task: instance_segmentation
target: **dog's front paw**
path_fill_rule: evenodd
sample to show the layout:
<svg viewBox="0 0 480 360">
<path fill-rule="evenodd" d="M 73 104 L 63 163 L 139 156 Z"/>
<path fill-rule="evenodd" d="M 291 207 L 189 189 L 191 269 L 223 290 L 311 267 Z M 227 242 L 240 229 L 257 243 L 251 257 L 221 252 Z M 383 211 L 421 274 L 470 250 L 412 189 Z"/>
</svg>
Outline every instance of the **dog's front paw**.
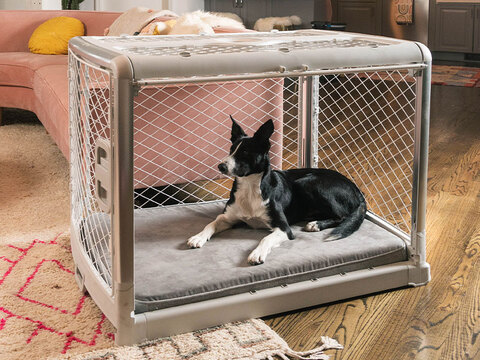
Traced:
<svg viewBox="0 0 480 360">
<path fill-rule="evenodd" d="M 320 231 L 320 229 L 317 221 L 312 221 L 308 223 L 307 223 L 303 229 L 304 231 L 309 232 L 316 232 Z"/>
<path fill-rule="evenodd" d="M 248 257 L 248 263 L 251 265 L 259 265 L 264 263 L 266 258 L 268 254 L 268 251 L 259 247 L 258 247 L 252 251 Z"/>
<path fill-rule="evenodd" d="M 193 236 L 188 239 L 187 244 L 190 248 L 201 248 L 208 240 L 208 238 L 207 238 L 200 233 L 198 234 Z"/>
</svg>

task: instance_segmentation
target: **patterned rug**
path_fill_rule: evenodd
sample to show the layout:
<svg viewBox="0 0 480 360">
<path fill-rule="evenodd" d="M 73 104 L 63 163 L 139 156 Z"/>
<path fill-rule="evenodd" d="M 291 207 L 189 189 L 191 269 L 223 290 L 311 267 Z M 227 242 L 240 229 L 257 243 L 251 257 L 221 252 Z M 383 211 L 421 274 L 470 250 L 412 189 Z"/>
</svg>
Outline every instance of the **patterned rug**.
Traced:
<svg viewBox="0 0 480 360">
<path fill-rule="evenodd" d="M 0 244 L 0 351 L 2 360 L 26 358 L 31 359 L 39 359 L 47 356 L 89 351 L 96 348 L 104 348 L 112 346 L 114 329 L 90 298 L 81 293 L 75 283 L 73 273 L 73 265 L 68 236 L 61 236 L 49 241 L 34 240 L 29 243 Z"/>
<path fill-rule="evenodd" d="M 213 360 L 217 359 L 228 360 L 271 360 L 278 358 L 286 360 L 295 359 L 328 360 L 329 356 L 323 352 L 328 349 L 339 349 L 343 348 L 337 341 L 327 337 L 321 337 L 322 345 L 310 351 L 298 352 L 291 350 L 287 344 L 271 329 L 262 321 L 258 319 L 254 319 L 245 321 L 233 323 L 175 336 L 159 339 L 128 347 L 119 347 L 102 350 L 76 356 L 66 356 L 54 359 L 85 360 L 151 360 L 155 359 L 182 360 Z"/>
<path fill-rule="evenodd" d="M 336 341 L 326 337 L 321 338 L 323 345 L 310 351 L 301 353 L 291 350 L 285 342 L 261 320 L 249 320 L 148 342 L 130 347 L 114 347 L 114 328 L 89 297 L 80 292 L 74 280 L 74 267 L 70 246 L 70 241 L 68 235 L 62 235 L 48 241 L 36 240 L 26 243 L 9 243 L 0 245 L 0 355 L 1 360 L 28 359 L 63 359 L 134 360 L 167 359 L 172 360 L 259 359 L 272 359 L 278 357 L 285 359 L 328 359 L 322 350 L 341 347 Z"/>
<path fill-rule="evenodd" d="M 463 86 L 464 87 L 480 87 L 480 68 L 467 67 L 453 66 L 433 65 L 432 70 L 432 84 L 437 85 Z"/>
</svg>

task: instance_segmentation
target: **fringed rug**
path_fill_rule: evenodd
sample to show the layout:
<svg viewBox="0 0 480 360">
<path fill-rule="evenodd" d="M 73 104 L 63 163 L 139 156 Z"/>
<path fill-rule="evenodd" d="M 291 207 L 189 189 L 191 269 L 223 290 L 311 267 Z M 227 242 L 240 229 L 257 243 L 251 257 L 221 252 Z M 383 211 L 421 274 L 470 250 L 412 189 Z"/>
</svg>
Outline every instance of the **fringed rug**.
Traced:
<svg viewBox="0 0 480 360">
<path fill-rule="evenodd" d="M 437 85 L 463 86 L 464 87 L 480 87 L 480 68 L 468 67 L 453 66 L 433 65 L 432 70 L 432 84 Z"/>
<path fill-rule="evenodd" d="M 328 359 L 323 350 L 342 347 L 334 340 L 323 336 L 321 346 L 308 352 L 295 352 L 271 329 L 261 320 L 251 320 L 230 324 L 148 342 L 130 347 L 114 347 L 114 329 L 89 296 L 82 295 L 74 280 L 74 267 L 68 235 L 62 235 L 50 240 L 35 240 L 25 243 L 14 243 L 0 244 L 0 355 L 1 360 L 32 359 L 59 359 L 145 360 L 149 359 L 188 360 L 272 359 L 275 357 L 283 359 Z"/>
<path fill-rule="evenodd" d="M 294 351 L 271 329 L 262 321 L 258 319 L 246 320 L 184 334 L 155 340 L 132 346 L 111 348 L 74 356 L 65 356 L 57 359 L 82 360 L 150 360 L 154 359 L 183 360 L 273 360 L 274 358 L 286 360 L 295 359 L 307 359 L 318 360 L 329 359 L 328 355 L 323 350 L 344 348 L 336 340 L 326 337 L 321 337 L 322 345 L 309 351 L 301 352 Z"/>
</svg>

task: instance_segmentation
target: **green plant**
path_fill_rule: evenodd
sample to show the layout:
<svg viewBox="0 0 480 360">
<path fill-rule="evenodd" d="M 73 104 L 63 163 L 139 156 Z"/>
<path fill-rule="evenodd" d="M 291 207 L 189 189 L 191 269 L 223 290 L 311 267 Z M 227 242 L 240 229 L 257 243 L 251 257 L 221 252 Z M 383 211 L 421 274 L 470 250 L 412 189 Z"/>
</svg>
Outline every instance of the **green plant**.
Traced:
<svg viewBox="0 0 480 360">
<path fill-rule="evenodd" d="M 62 0 L 62 9 L 67 10 L 79 10 L 79 4 L 83 2 L 85 0 Z"/>
</svg>

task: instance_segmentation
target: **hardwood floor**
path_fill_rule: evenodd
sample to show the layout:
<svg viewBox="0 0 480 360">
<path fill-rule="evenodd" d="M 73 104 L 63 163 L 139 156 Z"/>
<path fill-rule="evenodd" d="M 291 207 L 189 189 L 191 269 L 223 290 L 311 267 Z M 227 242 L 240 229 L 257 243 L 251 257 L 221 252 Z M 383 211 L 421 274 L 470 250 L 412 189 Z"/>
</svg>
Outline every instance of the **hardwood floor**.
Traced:
<svg viewBox="0 0 480 360">
<path fill-rule="evenodd" d="M 275 330 L 296 350 L 305 350 L 317 346 L 323 334 L 337 339 L 345 348 L 341 351 L 329 351 L 333 359 L 401 360 L 406 359 L 480 359 L 480 148 L 480 88 L 475 89 L 449 86 L 433 86 L 432 93 L 427 220 L 427 259 L 432 269 L 432 281 L 424 287 L 406 288 L 266 318 L 266 322 Z"/>
</svg>

